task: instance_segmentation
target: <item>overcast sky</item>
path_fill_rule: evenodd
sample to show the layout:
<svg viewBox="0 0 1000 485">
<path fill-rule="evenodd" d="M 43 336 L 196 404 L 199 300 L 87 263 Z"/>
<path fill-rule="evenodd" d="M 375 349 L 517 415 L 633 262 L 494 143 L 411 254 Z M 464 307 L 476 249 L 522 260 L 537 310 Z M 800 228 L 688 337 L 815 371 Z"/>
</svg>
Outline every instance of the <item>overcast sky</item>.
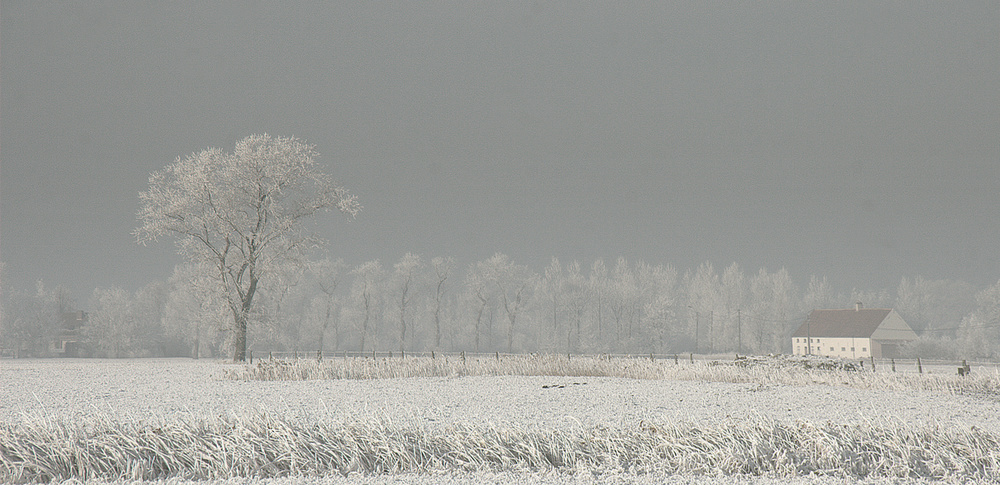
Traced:
<svg viewBox="0 0 1000 485">
<path fill-rule="evenodd" d="M 902 276 L 959 279 L 986 286 L 1000 277 L 1000 2 L 540 2 L 45 2 L 4 0 L 0 6 L 0 245 L 7 286 L 27 287 L 36 279 L 67 286 L 84 302 L 94 287 L 118 285 L 131 289 L 167 276 L 180 258 L 169 243 L 140 247 L 133 238 L 139 192 L 148 186 L 148 175 L 179 157 L 213 146 L 231 151 L 236 140 L 255 133 L 298 136 L 316 145 L 326 170 L 356 194 L 366 209 L 353 223 L 332 212 L 316 219 L 333 255 L 353 264 L 377 258 L 391 264 L 409 250 L 427 257 L 454 256 L 464 265 L 499 251 L 540 271 L 553 255 L 564 261 L 626 258 L 690 269 L 707 260 L 720 268 L 736 261 L 748 272 L 786 267 L 802 285 L 811 274 L 827 276 L 838 290 L 894 288 Z"/>
</svg>

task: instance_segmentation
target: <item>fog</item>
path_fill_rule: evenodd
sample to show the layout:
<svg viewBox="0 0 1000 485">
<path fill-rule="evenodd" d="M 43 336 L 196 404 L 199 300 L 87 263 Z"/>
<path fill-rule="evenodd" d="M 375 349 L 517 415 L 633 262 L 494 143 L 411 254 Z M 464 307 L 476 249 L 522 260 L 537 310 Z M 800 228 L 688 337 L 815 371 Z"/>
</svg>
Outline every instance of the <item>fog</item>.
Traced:
<svg viewBox="0 0 1000 485">
<path fill-rule="evenodd" d="M 210 147 L 226 148 L 253 132 L 298 136 L 316 145 L 326 170 L 358 196 L 364 210 L 353 223 L 334 216 L 316 218 L 316 232 L 329 240 L 328 253 L 353 267 L 377 258 L 388 266 L 407 253 L 454 257 L 460 269 L 500 252 L 540 273 L 554 256 L 564 263 L 627 260 L 691 271 L 710 261 L 719 271 L 734 261 L 748 274 L 786 270 L 801 289 L 812 275 L 828 278 L 836 293 L 895 291 L 903 278 L 967 283 L 980 292 L 1000 279 L 995 211 L 1000 205 L 1000 91 L 1000 7 L 995 2 L 780 4 L 639 3 L 622 6 L 579 2 L 456 4 L 442 2 L 298 5 L 257 3 L 143 4 L 98 1 L 70 5 L 4 1 L 0 13 L 0 255 L 4 292 L 33 291 L 36 281 L 66 288 L 75 306 L 92 309 L 94 288 L 121 287 L 131 294 L 154 281 L 166 281 L 182 260 L 168 241 L 141 247 L 134 239 L 139 192 L 148 188 L 148 175 L 177 158 Z"/>
</svg>

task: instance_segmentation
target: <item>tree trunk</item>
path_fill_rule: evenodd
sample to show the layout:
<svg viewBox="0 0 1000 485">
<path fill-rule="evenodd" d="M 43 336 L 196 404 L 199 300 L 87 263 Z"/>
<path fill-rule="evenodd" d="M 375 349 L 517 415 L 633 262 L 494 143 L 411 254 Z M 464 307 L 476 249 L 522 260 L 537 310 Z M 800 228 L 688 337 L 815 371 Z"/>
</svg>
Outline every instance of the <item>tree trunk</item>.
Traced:
<svg viewBox="0 0 1000 485">
<path fill-rule="evenodd" d="M 330 319 L 331 310 L 330 306 L 329 301 L 327 301 L 325 318 L 320 333 L 319 331 L 318 346 L 318 350 L 320 356 L 324 349 L 324 339 L 326 331 L 329 325 Z"/>
<path fill-rule="evenodd" d="M 436 302 L 434 314 L 435 328 L 435 349 L 440 350 L 441 342 L 440 318 L 441 302 L 441 283 L 439 283 L 436 295 Z"/>
<path fill-rule="evenodd" d="M 512 346 L 516 314 L 509 316 L 509 322 L 507 338 L 507 352 L 512 354 Z"/>
<path fill-rule="evenodd" d="M 475 328 L 475 351 L 478 353 L 480 350 L 480 335 L 481 321 L 483 313 L 485 309 L 486 305 L 485 300 L 481 305 L 477 315 L 476 323 Z"/>
<path fill-rule="evenodd" d="M 242 362 L 246 360 L 247 338 L 247 318 L 251 308 L 257 285 L 257 279 L 253 274 L 251 268 L 250 283 L 249 288 L 244 296 L 240 306 L 240 310 L 235 317 L 236 321 L 234 351 L 234 362 Z"/>
<path fill-rule="evenodd" d="M 236 316 L 234 351 L 233 362 L 243 362 L 246 358 L 246 349 L 247 345 L 246 336 L 247 327 L 246 316 L 245 314 L 240 314 Z"/>
<path fill-rule="evenodd" d="M 400 349 L 401 355 L 405 350 L 406 329 L 405 314 L 405 307 L 406 303 L 405 298 L 405 290 L 404 295 L 401 300 L 400 307 Z"/>
</svg>

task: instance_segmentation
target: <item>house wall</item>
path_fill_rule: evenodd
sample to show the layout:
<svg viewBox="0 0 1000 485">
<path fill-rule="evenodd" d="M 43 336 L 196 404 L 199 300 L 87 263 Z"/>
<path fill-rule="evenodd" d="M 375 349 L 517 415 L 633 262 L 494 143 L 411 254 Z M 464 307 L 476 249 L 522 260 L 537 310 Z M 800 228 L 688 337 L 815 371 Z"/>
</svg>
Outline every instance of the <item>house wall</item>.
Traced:
<svg viewBox="0 0 1000 485">
<path fill-rule="evenodd" d="M 908 341 L 917 339 L 917 336 L 909 326 L 895 310 L 892 310 L 874 332 L 871 336 L 872 339 L 883 341 Z"/>
<path fill-rule="evenodd" d="M 893 309 L 875 331 L 872 336 L 875 353 L 873 355 L 877 358 L 893 358 L 900 357 L 899 353 L 901 348 L 908 342 L 917 339 L 917 335 L 913 331 L 905 322 L 899 314 Z"/>
<path fill-rule="evenodd" d="M 793 355 L 812 355 L 842 358 L 864 358 L 872 355 L 874 342 L 867 338 L 810 338 L 797 337 L 791 339 L 792 343 Z M 811 339 L 811 344 L 806 341 Z"/>
</svg>

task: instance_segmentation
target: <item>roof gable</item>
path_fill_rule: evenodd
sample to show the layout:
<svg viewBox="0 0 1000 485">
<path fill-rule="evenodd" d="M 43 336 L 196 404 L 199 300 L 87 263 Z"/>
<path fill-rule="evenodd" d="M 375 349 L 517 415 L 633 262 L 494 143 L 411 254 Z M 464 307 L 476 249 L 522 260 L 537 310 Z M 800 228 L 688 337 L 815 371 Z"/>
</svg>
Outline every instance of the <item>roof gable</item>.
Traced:
<svg viewBox="0 0 1000 485">
<path fill-rule="evenodd" d="M 806 320 L 793 335 L 794 337 L 847 338 L 870 338 L 890 313 L 892 309 L 825 309 L 823 310 L 813 310 Z"/>
</svg>

